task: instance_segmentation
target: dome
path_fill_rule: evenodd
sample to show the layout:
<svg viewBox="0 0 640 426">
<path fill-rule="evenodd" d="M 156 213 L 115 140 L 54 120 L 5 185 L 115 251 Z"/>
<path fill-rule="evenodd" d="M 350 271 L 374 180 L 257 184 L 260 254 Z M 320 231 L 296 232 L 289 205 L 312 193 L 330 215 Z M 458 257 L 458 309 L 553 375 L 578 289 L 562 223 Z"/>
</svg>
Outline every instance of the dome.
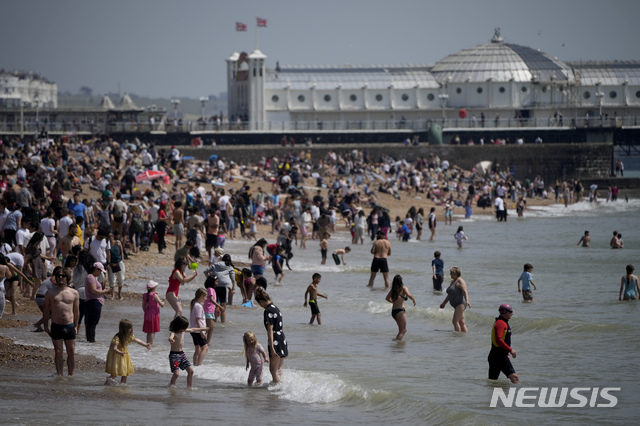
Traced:
<svg viewBox="0 0 640 426">
<path fill-rule="evenodd" d="M 256 49 L 249 55 L 250 60 L 251 59 L 266 59 L 266 55 L 263 54 L 260 50 Z"/>
<path fill-rule="evenodd" d="M 501 82 L 516 81 L 514 82 L 549 81 L 554 80 L 565 81 L 572 77 L 572 70 L 566 65 L 543 52 L 524 46 L 513 44 L 504 43 L 497 30 L 491 43 L 479 45 L 465 49 L 448 56 L 437 63 L 431 71 L 439 82 L 443 83 L 447 81 L 457 83 L 470 82 L 483 82 L 488 81 Z"/>
</svg>

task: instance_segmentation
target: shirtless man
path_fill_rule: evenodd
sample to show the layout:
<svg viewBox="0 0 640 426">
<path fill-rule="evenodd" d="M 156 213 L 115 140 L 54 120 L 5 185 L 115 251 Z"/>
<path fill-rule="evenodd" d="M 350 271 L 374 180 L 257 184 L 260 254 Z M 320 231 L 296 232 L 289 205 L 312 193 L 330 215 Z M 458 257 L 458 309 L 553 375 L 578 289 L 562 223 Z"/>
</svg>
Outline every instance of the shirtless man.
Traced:
<svg viewBox="0 0 640 426">
<path fill-rule="evenodd" d="M 613 236 L 610 242 L 610 246 L 612 249 L 616 249 L 621 248 L 623 247 L 620 242 L 617 231 L 613 231 Z"/>
<path fill-rule="evenodd" d="M 77 291 L 67 286 L 70 281 L 72 270 L 69 268 L 65 268 L 58 272 L 55 278 L 56 287 L 48 291 L 45 296 L 44 307 L 44 329 L 51 337 L 55 353 L 55 363 L 57 374 L 63 376 L 63 341 L 66 348 L 67 356 L 68 375 L 73 377 L 75 364 L 75 348 L 76 336 L 79 320 L 79 295 Z M 51 329 L 49 326 L 49 319 L 51 319 Z"/>
<path fill-rule="evenodd" d="M 185 231 L 184 230 L 185 223 L 184 218 L 184 211 L 182 207 L 182 203 L 178 201 L 175 204 L 175 208 L 173 212 L 174 233 L 176 240 L 175 244 L 177 248 L 182 247 L 182 239 Z"/>
<path fill-rule="evenodd" d="M 218 247 L 218 242 L 217 244 L 220 223 L 220 219 L 213 208 L 211 208 L 206 219 L 207 228 L 206 235 L 206 247 L 208 254 L 209 258 L 211 258 L 211 250 Z"/>
<path fill-rule="evenodd" d="M 77 224 L 74 223 L 69 226 L 68 230 L 68 234 L 63 236 L 59 241 L 56 250 L 61 249 L 62 253 L 62 259 L 63 263 L 73 247 L 81 244 L 80 238 L 76 235 L 77 233 Z"/>
<path fill-rule="evenodd" d="M 385 288 L 390 288 L 389 275 L 389 270 L 387 262 L 387 257 L 391 255 L 391 245 L 382 232 L 378 232 L 376 235 L 376 240 L 372 246 L 371 252 L 374 256 L 371 266 L 371 273 L 368 286 L 372 288 L 377 272 L 382 272 L 385 284 Z"/>
<path fill-rule="evenodd" d="M 582 244 L 582 247 L 587 247 L 587 249 L 590 245 L 590 236 L 589 231 L 585 231 L 584 236 L 582 236 L 582 237 L 576 245 L 577 246 L 581 244 Z"/>
</svg>

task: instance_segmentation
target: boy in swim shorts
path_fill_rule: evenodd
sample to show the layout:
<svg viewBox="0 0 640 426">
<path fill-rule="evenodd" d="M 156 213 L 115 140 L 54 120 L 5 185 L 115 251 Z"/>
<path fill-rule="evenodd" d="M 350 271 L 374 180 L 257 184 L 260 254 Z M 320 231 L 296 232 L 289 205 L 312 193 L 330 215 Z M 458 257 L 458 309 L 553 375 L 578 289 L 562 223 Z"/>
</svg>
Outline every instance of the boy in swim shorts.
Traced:
<svg viewBox="0 0 640 426">
<path fill-rule="evenodd" d="M 194 370 L 183 351 L 184 337 L 184 333 L 193 333 L 203 331 L 208 331 L 208 327 L 188 328 L 189 324 L 189 320 L 182 316 L 178 316 L 171 321 L 169 329 L 170 333 L 169 341 L 171 345 L 169 359 L 172 376 L 169 386 L 175 386 L 179 375 L 179 370 L 187 370 L 187 387 L 193 388 L 193 378 Z"/>
<path fill-rule="evenodd" d="M 330 234 L 326 232 L 325 232 L 322 239 L 320 243 L 321 254 L 322 258 L 321 264 L 326 264 L 328 247 L 328 239 L 330 238 Z"/>
<path fill-rule="evenodd" d="M 317 297 L 322 297 L 328 299 L 327 295 L 320 294 L 317 287 L 321 280 L 321 275 L 318 273 L 314 273 L 312 277 L 312 283 L 308 287 L 305 293 L 304 307 L 308 306 L 307 305 L 307 296 L 309 296 L 309 304 L 311 311 L 312 315 L 309 324 L 312 325 L 317 316 L 317 321 L 318 325 L 321 325 L 321 314 L 317 302 Z"/>
<path fill-rule="evenodd" d="M 336 265 L 340 265 L 340 259 L 345 266 L 347 265 L 345 259 L 344 260 L 344 255 L 350 252 L 351 250 L 349 246 L 348 246 L 343 249 L 339 249 L 335 250 L 332 256 Z"/>
</svg>

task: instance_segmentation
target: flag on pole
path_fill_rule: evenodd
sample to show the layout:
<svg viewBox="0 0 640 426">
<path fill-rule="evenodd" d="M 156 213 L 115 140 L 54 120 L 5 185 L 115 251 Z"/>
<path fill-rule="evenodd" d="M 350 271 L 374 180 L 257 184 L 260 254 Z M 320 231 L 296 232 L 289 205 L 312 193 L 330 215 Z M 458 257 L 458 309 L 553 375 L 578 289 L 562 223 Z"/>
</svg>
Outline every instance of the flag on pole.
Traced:
<svg viewBox="0 0 640 426">
<path fill-rule="evenodd" d="M 257 27 L 267 27 L 267 21 L 268 20 L 257 17 Z"/>
<path fill-rule="evenodd" d="M 245 32 L 247 31 L 247 25 L 241 22 L 236 22 L 236 31 Z"/>
</svg>

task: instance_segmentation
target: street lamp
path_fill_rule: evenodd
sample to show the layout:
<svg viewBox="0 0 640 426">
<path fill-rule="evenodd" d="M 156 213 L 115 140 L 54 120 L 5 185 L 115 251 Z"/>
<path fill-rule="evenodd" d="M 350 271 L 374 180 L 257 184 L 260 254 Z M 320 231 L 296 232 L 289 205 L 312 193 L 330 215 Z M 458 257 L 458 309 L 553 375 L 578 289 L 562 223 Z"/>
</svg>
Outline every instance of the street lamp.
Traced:
<svg viewBox="0 0 640 426">
<path fill-rule="evenodd" d="M 442 93 L 438 95 L 438 96 L 441 101 L 442 109 L 442 117 L 444 123 L 445 117 L 445 112 L 447 101 L 449 97 L 450 96 L 446 93 Z"/>
<path fill-rule="evenodd" d="M 36 128 L 39 124 L 39 101 L 37 97 L 34 100 L 35 107 L 36 111 Z"/>
<path fill-rule="evenodd" d="M 602 98 L 604 97 L 604 93 L 600 91 L 601 82 L 599 80 L 596 84 L 596 91 L 595 95 L 597 99 L 598 97 L 599 107 L 599 115 L 602 120 Z"/>
<path fill-rule="evenodd" d="M 172 98 L 171 101 L 174 107 L 174 119 L 177 119 L 178 115 L 177 112 L 178 106 L 179 106 L 181 102 L 180 100 L 176 98 Z"/>
<path fill-rule="evenodd" d="M 202 120 L 204 124 L 206 122 L 205 117 L 205 105 L 207 101 L 208 103 L 209 98 L 207 97 L 200 97 L 200 99 L 202 106 Z"/>
<path fill-rule="evenodd" d="M 440 99 L 442 106 L 442 119 L 444 125 L 445 119 L 445 113 L 447 101 L 449 97 L 448 92 L 448 84 L 450 84 L 452 80 L 452 76 L 450 74 L 446 79 L 446 80 L 443 87 L 443 92 L 438 95 L 439 100 Z"/>
</svg>

